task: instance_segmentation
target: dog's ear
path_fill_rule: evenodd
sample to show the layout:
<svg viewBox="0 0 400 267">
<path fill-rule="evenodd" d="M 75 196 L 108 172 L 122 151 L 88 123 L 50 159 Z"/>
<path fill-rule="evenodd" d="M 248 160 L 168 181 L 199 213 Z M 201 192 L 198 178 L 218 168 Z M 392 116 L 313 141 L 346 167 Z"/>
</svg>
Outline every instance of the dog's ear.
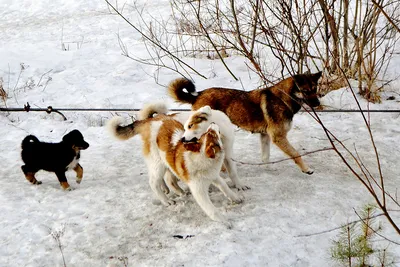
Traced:
<svg viewBox="0 0 400 267">
<path fill-rule="evenodd" d="M 312 78 L 314 83 L 317 83 L 318 81 L 322 76 L 322 71 L 320 71 L 314 74 L 312 74 Z"/>
<path fill-rule="evenodd" d="M 216 151 L 213 145 L 208 145 L 206 148 L 205 152 L 207 157 L 210 158 L 215 158 L 216 154 Z"/>
<path fill-rule="evenodd" d="M 307 74 L 299 74 L 301 75 L 297 75 L 293 76 L 294 81 L 297 88 L 300 89 L 306 84 L 309 78 L 309 75 Z"/>
<path fill-rule="evenodd" d="M 67 143 L 74 143 L 74 141 L 79 140 L 83 140 L 83 136 L 80 132 L 80 131 L 75 129 L 64 136 L 62 140 Z"/>
<path fill-rule="evenodd" d="M 205 106 L 204 106 L 197 111 L 201 112 L 203 114 L 207 115 L 208 117 L 211 113 L 211 107 L 207 105 Z"/>
<path fill-rule="evenodd" d="M 217 124 L 213 123 L 208 127 L 206 134 L 206 147 L 205 152 L 207 157 L 210 158 L 215 158 L 217 153 L 221 151 L 222 150 L 221 146 L 219 142 L 219 128 Z"/>
<path fill-rule="evenodd" d="M 208 158 L 215 158 L 217 153 L 221 151 L 221 147 L 216 143 L 212 142 L 208 144 L 205 150 L 205 153 Z"/>
<path fill-rule="evenodd" d="M 184 147 L 187 151 L 195 152 L 199 152 L 201 149 L 201 144 L 197 142 L 190 142 L 188 143 L 183 143 Z"/>
</svg>

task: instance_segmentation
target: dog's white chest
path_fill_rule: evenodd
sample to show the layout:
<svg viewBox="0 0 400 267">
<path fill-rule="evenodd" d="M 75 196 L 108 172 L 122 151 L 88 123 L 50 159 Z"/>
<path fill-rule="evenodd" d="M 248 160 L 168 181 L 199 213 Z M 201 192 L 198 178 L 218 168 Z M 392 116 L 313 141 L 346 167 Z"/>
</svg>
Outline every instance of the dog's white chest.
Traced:
<svg viewBox="0 0 400 267">
<path fill-rule="evenodd" d="M 71 162 L 67 167 L 68 170 L 73 169 L 78 165 L 79 161 L 79 155 L 75 156 L 73 160 Z"/>
</svg>

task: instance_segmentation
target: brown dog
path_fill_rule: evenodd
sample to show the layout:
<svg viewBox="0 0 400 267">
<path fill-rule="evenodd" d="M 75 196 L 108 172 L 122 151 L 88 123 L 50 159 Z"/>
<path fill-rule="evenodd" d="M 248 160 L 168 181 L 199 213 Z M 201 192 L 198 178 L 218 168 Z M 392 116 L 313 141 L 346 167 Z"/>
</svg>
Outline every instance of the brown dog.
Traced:
<svg viewBox="0 0 400 267">
<path fill-rule="evenodd" d="M 194 85 L 190 80 L 182 78 L 172 81 L 169 86 L 168 90 L 170 95 L 179 102 L 192 104 L 192 110 L 196 110 L 203 106 L 208 105 L 213 109 L 220 110 L 227 114 L 233 123 L 241 128 L 252 132 L 261 134 L 261 143 L 262 159 L 265 163 L 269 161 L 270 139 L 285 153 L 294 159 L 294 161 L 304 173 L 312 174 L 313 170 L 303 161 L 299 154 L 292 146 L 287 139 L 287 134 L 291 127 L 291 123 L 294 115 L 299 111 L 303 103 L 313 107 L 319 106 L 320 104 L 317 94 L 317 84 L 322 72 L 313 74 L 301 74 L 292 76 L 281 81 L 272 87 L 247 91 L 214 87 L 198 92 L 197 93 Z"/>
</svg>

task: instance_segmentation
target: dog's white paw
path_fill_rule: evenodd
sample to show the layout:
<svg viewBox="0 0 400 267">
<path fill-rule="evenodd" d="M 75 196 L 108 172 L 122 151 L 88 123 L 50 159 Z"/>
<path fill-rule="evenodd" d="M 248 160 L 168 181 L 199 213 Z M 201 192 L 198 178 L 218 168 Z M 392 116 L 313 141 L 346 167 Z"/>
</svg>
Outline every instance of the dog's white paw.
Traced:
<svg viewBox="0 0 400 267">
<path fill-rule="evenodd" d="M 177 203 L 173 200 L 170 199 L 166 201 L 162 201 L 162 204 L 165 206 L 169 206 L 174 205 Z"/>
<path fill-rule="evenodd" d="M 244 185 L 240 183 L 239 185 L 239 183 L 235 185 L 235 189 L 236 187 L 238 191 L 252 189 L 248 186 Z"/>
<path fill-rule="evenodd" d="M 244 200 L 244 196 L 236 194 L 235 193 L 235 197 L 234 197 L 230 200 L 235 204 L 239 204 L 243 202 Z"/>
<path fill-rule="evenodd" d="M 161 189 L 165 195 L 169 194 L 170 192 L 170 188 L 169 190 L 168 186 L 164 185 L 161 185 Z"/>
<path fill-rule="evenodd" d="M 262 155 L 261 159 L 263 163 L 268 163 L 269 161 L 269 154 L 268 156 L 266 155 Z"/>
<path fill-rule="evenodd" d="M 310 168 L 309 168 L 305 171 L 302 171 L 306 174 L 311 175 L 314 173 L 314 170 Z"/>
</svg>

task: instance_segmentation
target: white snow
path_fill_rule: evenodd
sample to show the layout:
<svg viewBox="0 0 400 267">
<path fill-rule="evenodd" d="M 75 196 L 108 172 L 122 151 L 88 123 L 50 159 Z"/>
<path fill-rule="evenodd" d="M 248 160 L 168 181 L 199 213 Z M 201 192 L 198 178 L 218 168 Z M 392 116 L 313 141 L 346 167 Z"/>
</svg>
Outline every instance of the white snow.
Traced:
<svg viewBox="0 0 400 267">
<path fill-rule="evenodd" d="M 34 112 L 8 114 L 3 111 L 0 115 L 0 171 L 2 181 L 0 191 L 0 266 L 63 266 L 62 256 L 53 235 L 58 233 L 67 266 L 124 266 L 123 257 L 129 266 L 338 266 L 330 257 L 330 248 L 339 231 L 316 234 L 358 219 L 355 213 L 374 200 L 332 150 L 308 155 L 303 158 L 316 172 L 310 176 L 303 174 L 291 160 L 269 165 L 257 166 L 237 163 L 238 175 L 252 189 L 241 193 L 245 198 L 244 203 L 232 206 L 218 190 L 210 192 L 212 200 L 232 222 L 233 230 L 212 221 L 205 215 L 190 195 L 177 199 L 177 205 L 167 208 L 157 203 L 148 183 L 146 167 L 142 158 L 140 136 L 124 141 L 115 140 L 103 127 L 106 121 L 117 114 L 128 118 L 137 114 L 125 112 L 63 112 L 69 120 L 63 121 L 60 115 Z M 110 14 L 104 1 L 60 1 L 0 0 L 0 77 L 9 96 L 7 107 L 21 107 L 28 101 L 32 107 L 127 108 L 139 108 L 149 102 L 163 100 L 172 108 L 180 107 L 167 96 L 164 86 L 178 75 L 162 70 L 155 81 L 156 68 L 139 64 L 122 56 L 118 43 L 117 33 L 126 41 L 131 52 L 146 56 L 146 51 L 138 34 L 116 15 Z M 85 171 L 81 185 L 75 183 L 74 171 L 66 173 L 73 191 L 62 191 L 55 174 L 42 171 L 36 177 L 44 183 L 38 186 L 27 182 L 21 170 L 20 143 L 27 134 L 34 134 L 42 141 L 59 142 L 64 134 L 73 129 L 79 129 L 91 147 L 81 153 L 80 163 Z M 372 113 L 369 118 L 381 161 L 387 191 L 395 197 L 400 183 L 398 164 L 400 157 L 399 147 L 400 139 L 399 113 Z M 359 155 L 373 175 L 377 175 L 376 161 L 366 127 L 358 113 L 321 113 L 320 117 L 329 129 L 352 150 L 356 148 Z M 249 76 L 242 58 L 227 58 L 228 63 L 240 78 L 240 82 L 233 80 L 219 62 L 202 59 L 191 59 L 202 72 L 210 75 L 208 80 L 196 79 L 196 85 L 199 89 L 216 86 L 251 89 L 257 87 L 257 78 Z M 305 112 L 295 116 L 288 140 L 301 153 L 330 146 L 321 126 Z M 261 163 L 259 137 L 239 130 L 235 132 L 234 159 L 248 163 Z M 355 108 L 354 99 L 347 90 L 339 90 L 326 96 L 322 101 L 329 106 L 340 108 Z M 169 12 L 168 0 L 158 1 L 135 1 L 139 6 L 163 16 Z M 397 99 L 369 106 L 378 109 L 399 109 L 399 92 L 393 84 L 393 90 L 384 95 L 394 95 Z M 384 235 L 399 242 L 399 238 L 384 218 L 380 217 Z M 271 161 L 285 158 L 282 152 L 272 145 Z M 390 245 L 389 249 L 398 257 L 397 264 L 400 260 L 400 246 Z M 391 72 L 399 75 L 399 58 L 395 58 Z M 396 223 L 400 226 L 400 212 L 391 212 Z M 389 199 L 389 208 L 400 210 Z M 386 246 L 387 242 L 380 240 L 376 246 Z M 194 236 L 180 239 L 173 235 Z M 132 6 L 126 5 L 127 12 L 132 11 Z M 367 102 L 360 100 L 364 108 Z"/>
</svg>

